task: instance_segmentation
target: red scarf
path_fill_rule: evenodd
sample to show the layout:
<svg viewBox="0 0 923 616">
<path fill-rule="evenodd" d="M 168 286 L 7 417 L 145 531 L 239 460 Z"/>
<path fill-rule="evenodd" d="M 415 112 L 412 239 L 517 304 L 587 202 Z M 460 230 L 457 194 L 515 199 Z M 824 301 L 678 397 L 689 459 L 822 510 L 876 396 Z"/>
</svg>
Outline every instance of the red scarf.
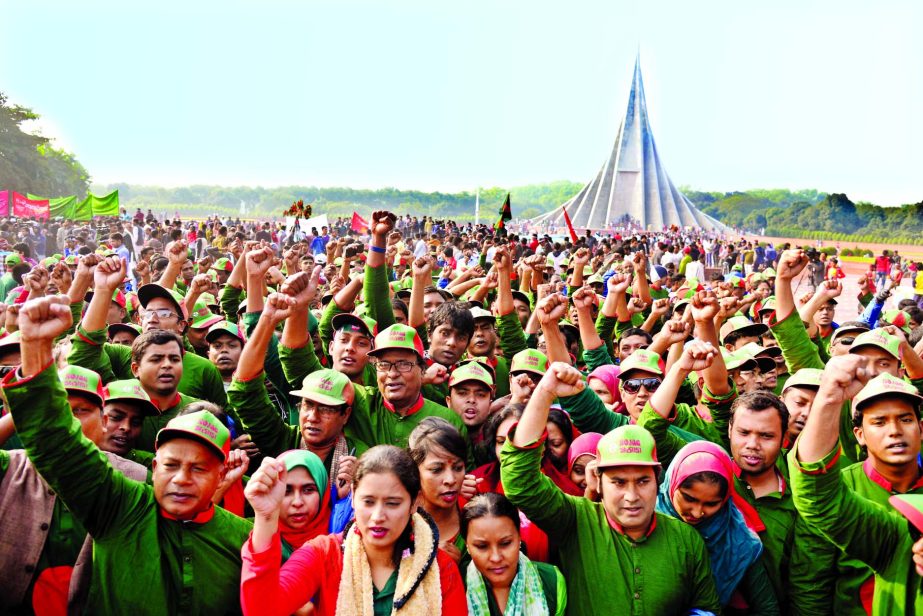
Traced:
<svg viewBox="0 0 923 616">
<path fill-rule="evenodd" d="M 282 538 L 294 549 L 298 549 L 306 542 L 318 536 L 327 534 L 331 512 L 330 503 L 331 496 L 326 486 L 318 486 L 320 493 L 320 506 L 318 512 L 310 522 L 301 530 L 296 530 L 286 524 L 280 515 L 279 523 L 279 527 Z"/>
</svg>

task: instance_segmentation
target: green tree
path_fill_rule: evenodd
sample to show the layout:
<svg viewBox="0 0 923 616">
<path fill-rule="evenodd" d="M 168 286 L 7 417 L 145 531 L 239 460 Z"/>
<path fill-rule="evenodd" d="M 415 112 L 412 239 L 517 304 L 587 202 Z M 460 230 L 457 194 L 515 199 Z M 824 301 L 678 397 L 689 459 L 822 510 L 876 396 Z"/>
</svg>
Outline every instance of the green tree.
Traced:
<svg viewBox="0 0 923 616">
<path fill-rule="evenodd" d="M 73 155 L 53 147 L 48 138 L 23 130 L 22 123 L 40 118 L 37 113 L 26 107 L 10 104 L 6 96 L 0 91 L 0 178 L 2 182 L 0 189 L 11 189 L 24 194 L 28 192 L 49 197 L 76 195 L 82 198 L 88 190 L 90 177 L 86 170 Z"/>
</svg>

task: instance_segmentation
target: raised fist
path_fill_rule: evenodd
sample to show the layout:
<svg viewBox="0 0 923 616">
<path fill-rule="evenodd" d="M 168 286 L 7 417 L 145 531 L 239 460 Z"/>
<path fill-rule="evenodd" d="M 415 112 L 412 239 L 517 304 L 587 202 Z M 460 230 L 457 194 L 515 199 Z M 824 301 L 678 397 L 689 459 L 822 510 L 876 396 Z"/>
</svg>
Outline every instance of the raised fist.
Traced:
<svg viewBox="0 0 923 616">
<path fill-rule="evenodd" d="M 56 295 L 29 300 L 19 308 L 17 325 L 22 337 L 22 342 L 52 341 L 69 329 L 73 322 L 69 300 L 65 295 Z"/>
</svg>

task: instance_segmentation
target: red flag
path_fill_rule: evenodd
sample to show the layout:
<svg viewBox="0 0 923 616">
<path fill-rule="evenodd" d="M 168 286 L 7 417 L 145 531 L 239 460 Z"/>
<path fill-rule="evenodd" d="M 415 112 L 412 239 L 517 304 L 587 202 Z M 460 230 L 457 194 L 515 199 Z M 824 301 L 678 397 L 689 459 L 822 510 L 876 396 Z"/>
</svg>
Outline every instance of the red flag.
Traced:
<svg viewBox="0 0 923 616">
<path fill-rule="evenodd" d="M 361 234 L 365 234 L 369 232 L 369 223 L 364 219 L 360 215 L 354 211 L 352 218 L 351 225 L 351 230 Z"/>
<path fill-rule="evenodd" d="M 31 200 L 19 193 L 13 192 L 12 197 L 13 206 L 12 211 L 13 215 L 17 217 L 42 219 L 47 221 L 49 217 L 49 200 Z"/>
<path fill-rule="evenodd" d="M 566 209 L 566 207 L 562 206 L 564 217 L 572 242 L 575 243 L 578 241 L 578 238 Z"/>
</svg>

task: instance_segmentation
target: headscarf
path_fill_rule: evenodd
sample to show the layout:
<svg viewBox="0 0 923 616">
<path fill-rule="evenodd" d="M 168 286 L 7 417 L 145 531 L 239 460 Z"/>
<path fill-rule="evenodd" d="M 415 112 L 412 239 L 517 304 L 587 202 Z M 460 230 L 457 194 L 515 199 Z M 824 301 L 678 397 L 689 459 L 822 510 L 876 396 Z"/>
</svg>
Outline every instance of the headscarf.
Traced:
<svg viewBox="0 0 923 616">
<path fill-rule="evenodd" d="M 535 566 L 526 555 L 519 552 L 517 572 L 510 587 L 509 595 L 504 616 L 546 616 L 549 611 L 541 579 Z M 467 599 L 469 616 L 490 616 L 490 612 L 486 585 L 483 577 L 471 561 L 466 570 Z"/>
<path fill-rule="evenodd" d="M 707 441 L 695 441 L 684 446 L 677 454 L 668 468 L 666 479 L 660 486 L 657 503 L 657 511 L 682 519 L 672 504 L 672 496 L 683 481 L 695 474 L 706 471 L 714 472 L 725 479 L 728 485 L 728 492 L 720 510 L 710 518 L 694 526 L 706 543 L 713 575 L 721 604 L 727 605 L 747 570 L 761 555 L 763 546 L 758 536 L 749 527 L 736 503 L 743 500 L 734 489 L 734 468 L 732 460 L 720 446 Z"/>
<path fill-rule="evenodd" d="M 330 513 L 330 500 L 327 483 L 327 472 L 320 458 L 309 450 L 288 450 L 280 455 L 277 459 L 285 462 L 287 473 L 298 467 L 304 467 L 310 476 L 315 480 L 319 494 L 319 510 L 303 529 L 297 530 L 287 525 L 280 517 L 279 524 L 282 539 L 296 549 L 311 539 L 328 532 Z"/>
<path fill-rule="evenodd" d="M 620 367 L 616 365 L 609 364 L 600 366 L 595 369 L 588 375 L 587 379 L 595 378 L 601 381 L 609 391 L 613 398 L 613 406 L 618 406 L 621 402 L 621 398 L 619 388 L 619 383 Z"/>
<path fill-rule="evenodd" d="M 568 472 L 571 472 L 575 461 L 582 455 L 591 454 L 595 459 L 598 443 L 603 435 L 599 433 L 591 432 L 583 433 L 573 441 L 568 451 Z"/>
</svg>

